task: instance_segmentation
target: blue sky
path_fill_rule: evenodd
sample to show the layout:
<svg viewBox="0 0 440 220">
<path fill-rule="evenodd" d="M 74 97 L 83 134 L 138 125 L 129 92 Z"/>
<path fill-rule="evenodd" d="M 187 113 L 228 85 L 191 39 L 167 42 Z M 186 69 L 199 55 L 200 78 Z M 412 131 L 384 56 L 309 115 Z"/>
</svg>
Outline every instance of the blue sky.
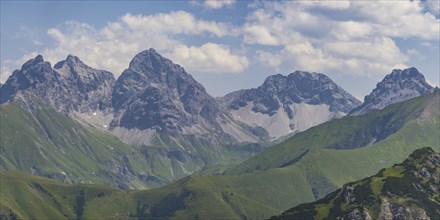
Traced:
<svg viewBox="0 0 440 220">
<path fill-rule="evenodd" d="M 5 81 L 9 75 L 23 63 L 37 54 L 41 54 L 53 64 L 71 54 L 75 55 L 92 67 L 111 71 L 117 77 L 128 65 L 133 56 L 142 50 L 153 48 L 166 57 L 181 65 L 214 96 L 221 96 L 238 89 L 258 87 L 268 75 L 280 73 L 286 75 L 296 70 L 312 71 L 324 73 L 355 96 L 360 98 L 368 94 L 383 77 L 394 69 L 414 66 L 422 72 L 430 84 L 439 86 L 439 42 L 440 38 L 439 1 L 327 1 L 242 1 L 226 0 L 222 1 L 36 1 L 1 1 L 1 82 Z"/>
</svg>

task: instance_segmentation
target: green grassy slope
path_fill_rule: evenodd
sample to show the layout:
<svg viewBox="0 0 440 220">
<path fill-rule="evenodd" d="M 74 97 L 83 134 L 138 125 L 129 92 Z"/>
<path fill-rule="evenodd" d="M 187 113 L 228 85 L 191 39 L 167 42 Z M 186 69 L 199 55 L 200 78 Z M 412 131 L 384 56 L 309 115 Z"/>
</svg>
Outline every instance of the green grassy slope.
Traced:
<svg viewBox="0 0 440 220">
<path fill-rule="evenodd" d="M 107 218 L 123 218 L 131 216 L 141 219 L 168 218 L 185 219 L 189 218 L 212 219 L 262 219 L 279 214 L 284 210 L 305 202 L 310 202 L 322 197 L 340 187 L 345 183 L 361 179 L 371 175 L 383 168 L 404 160 L 413 150 L 428 146 L 440 151 L 440 115 L 439 110 L 440 92 L 393 105 L 381 111 L 377 111 L 363 116 L 349 117 L 334 121 L 315 127 L 297 135 L 280 144 L 270 148 L 246 162 L 226 171 L 225 175 L 211 176 L 190 176 L 164 187 L 145 191 L 116 191 L 111 194 L 90 200 L 84 210 L 84 217 L 97 218 L 103 215 Z M 342 145 L 337 143 L 350 143 L 351 137 L 357 134 L 369 141 L 360 143 L 371 143 L 371 137 L 377 138 L 378 133 L 374 129 L 384 129 L 375 125 L 390 127 L 397 125 L 399 129 L 393 130 L 379 141 L 364 147 L 353 148 L 346 144 Z M 4 207 L 11 207 L 9 203 Z"/>
<path fill-rule="evenodd" d="M 61 180 L 70 183 L 97 183 L 122 187 L 127 187 L 140 189 L 157 186 L 174 179 L 167 163 L 154 155 L 160 154 L 160 150 L 153 147 L 133 147 L 123 143 L 115 137 L 92 128 L 83 126 L 75 121 L 52 110 L 44 109 L 39 110 L 32 114 L 17 106 L 8 104 L 0 106 L 0 144 L 1 148 L 0 163 L 1 170 L 19 170 Z"/>
<path fill-rule="evenodd" d="M 437 136 L 433 136 L 431 132 L 438 132 L 440 120 L 440 92 L 431 94 L 416 98 L 405 102 L 397 103 L 379 111 L 374 111 L 368 114 L 360 116 L 350 116 L 328 122 L 312 128 L 304 132 L 300 133 L 277 145 L 269 148 L 263 152 L 237 166 L 226 171 L 226 174 L 236 174 L 255 171 L 256 170 L 265 170 L 277 167 L 287 166 L 307 150 L 314 149 L 353 149 L 371 145 L 370 148 L 385 142 L 389 145 L 399 146 L 403 146 L 404 140 L 400 141 L 395 138 L 391 141 L 388 139 L 396 135 L 406 136 L 405 132 L 413 133 L 422 139 L 412 141 L 417 143 L 423 140 L 426 145 L 438 146 L 439 140 Z M 398 159 L 402 159 L 409 155 L 412 150 L 403 152 L 407 155 L 397 155 Z M 422 117 L 429 117 L 422 121 Z"/>
<path fill-rule="evenodd" d="M 275 172 L 255 174 L 246 174 L 242 177 L 205 176 L 190 176 L 164 187 L 150 190 L 126 191 L 114 189 L 108 187 L 97 185 L 76 184 L 72 185 L 60 183 L 56 181 L 15 171 L 2 171 L 0 178 L 1 182 L 0 216 L 16 215 L 20 218 L 29 219 L 33 218 L 40 219 L 73 219 L 77 217 L 79 200 L 83 197 L 82 215 L 83 219 L 103 219 L 122 218 L 155 219 L 160 218 L 191 219 L 195 218 L 206 219 L 240 219 L 246 216 L 261 219 L 271 215 L 280 213 L 283 209 L 275 209 L 271 203 L 284 208 L 285 201 L 277 199 L 280 195 L 279 187 L 289 185 L 284 190 L 293 191 L 297 189 L 310 192 L 304 179 L 295 178 L 298 174 L 291 170 L 280 169 Z M 266 184 L 265 178 L 286 176 L 270 184 L 271 190 L 260 191 L 259 185 Z M 311 195 L 305 196 L 291 194 L 288 199 L 298 202 L 303 201 L 310 201 Z M 249 185 L 250 180 L 253 184 Z"/>
<path fill-rule="evenodd" d="M 140 189 L 161 186 L 183 177 L 208 165 L 213 167 L 224 166 L 243 161 L 251 156 L 256 151 L 261 150 L 262 146 L 251 147 L 247 145 L 226 147 L 218 145 L 213 146 L 202 139 L 189 135 L 184 135 L 172 138 L 169 134 L 164 133 L 156 137 L 154 146 L 132 146 L 125 144 L 112 135 L 89 126 L 81 124 L 69 118 L 50 109 L 40 109 L 30 112 L 16 105 L 10 104 L 0 105 L 0 144 L 1 148 L 0 161 L 0 170 L 18 170 L 65 181 L 71 183 L 97 183 L 117 186 L 121 188 L 131 188 Z"/>
<path fill-rule="evenodd" d="M 109 187 L 94 185 L 75 185 L 63 184 L 57 181 L 20 172 L 14 171 L 0 171 L 1 194 L 0 201 L 0 217 L 8 219 L 15 215 L 19 219 L 75 219 L 82 208 L 79 204 L 81 199 L 81 193 L 84 189 L 87 192 L 85 198 L 86 202 L 94 198 L 99 198 L 105 195 L 110 195 L 119 192 Z"/>
<path fill-rule="evenodd" d="M 361 219 L 366 219 L 368 215 L 372 219 L 383 218 L 385 215 L 391 218 L 410 219 L 440 219 L 440 195 L 438 191 L 440 184 L 438 178 L 440 175 L 440 155 L 429 148 L 423 148 L 415 151 L 402 163 L 386 169 L 382 169 L 378 174 L 352 183 L 345 184 L 343 188 L 339 189 L 322 199 L 312 203 L 303 204 L 286 211 L 281 215 L 272 217 L 271 220 L 284 219 L 353 219 L 357 216 Z"/>
</svg>

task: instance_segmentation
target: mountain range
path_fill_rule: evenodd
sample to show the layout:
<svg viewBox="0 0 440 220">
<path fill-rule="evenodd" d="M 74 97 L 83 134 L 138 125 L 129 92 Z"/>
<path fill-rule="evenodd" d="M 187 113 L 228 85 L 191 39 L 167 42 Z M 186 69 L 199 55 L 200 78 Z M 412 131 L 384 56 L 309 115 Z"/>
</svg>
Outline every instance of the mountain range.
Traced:
<svg viewBox="0 0 440 220">
<path fill-rule="evenodd" d="M 100 184 L 126 189 L 156 189 L 128 192 L 102 186 L 67 185 L 14 171 L 2 173 L 5 180 L 18 184 L 9 186 L 7 195 L 0 205 L 2 216 L 8 215 L 4 210 L 11 209 L 9 214 L 29 218 L 96 218 L 104 216 L 141 218 L 207 218 L 211 216 L 228 219 L 264 219 L 297 205 L 318 200 L 346 183 L 364 178 L 405 159 L 414 150 L 428 146 L 439 152 L 440 93 L 426 82 L 422 74 L 414 68 L 395 70 L 384 78 L 362 103 L 323 74 L 299 71 L 286 75 L 270 75 L 259 88 L 236 91 L 220 98 L 211 97 L 203 87 L 179 65 L 150 49 L 136 55 L 117 80 L 110 72 L 91 68 L 72 55 L 52 66 L 39 55 L 25 63 L 20 70 L 16 70 L 0 89 L 1 170 L 17 170 L 73 184 Z M 29 209 L 22 210 L 10 202 L 33 197 L 39 197 L 31 201 L 46 201 L 46 205 L 22 203 Z M 29 210 L 48 210 L 30 215 Z M 19 196 L 26 191 L 32 192 L 27 196 Z"/>
<path fill-rule="evenodd" d="M 243 95 L 232 100 L 230 95 L 220 99 L 214 98 L 180 66 L 158 54 L 153 48 L 136 55 L 116 81 L 111 72 L 91 68 L 77 57 L 71 55 L 53 66 L 39 55 L 23 64 L 22 68 L 13 72 L 0 91 L 0 101 L 2 105 L 15 104 L 29 111 L 31 115 L 17 117 L 22 118 L 30 117 L 34 127 L 40 127 L 46 138 L 43 142 L 56 145 L 48 128 L 51 121 L 47 120 L 43 121 L 39 115 L 53 110 L 66 117 L 62 121 L 72 119 L 89 129 L 100 131 L 117 137 L 126 144 L 134 146 L 133 151 L 144 151 L 142 161 L 152 157 L 157 159 L 160 166 L 149 163 L 164 176 L 157 181 L 163 183 L 188 175 L 210 165 L 227 164 L 239 162 L 260 151 L 275 138 L 305 129 L 344 114 L 360 103 L 328 78 L 322 74 L 295 72 L 286 77 L 279 75 L 268 77 L 263 85 L 257 89 L 242 92 Z M 251 111 L 248 115 L 257 114 L 259 119 L 241 120 L 232 107 L 245 97 L 249 98 L 254 94 L 267 98 L 255 100 L 253 105 L 260 106 L 260 113 Z M 124 170 L 124 165 L 119 162 L 109 162 L 117 159 L 110 157 L 106 167 L 113 166 L 112 170 Z M 10 166 L 24 170 L 44 170 L 43 167 L 32 167 L 12 162 Z M 70 171 L 65 167 L 64 171 L 78 181 L 85 179 L 85 175 Z M 322 116 L 314 119 L 311 109 Z M 41 175 L 53 176 L 53 172 L 40 172 Z M 273 108 L 270 113 L 261 110 L 268 107 Z M 127 171 L 134 176 L 146 174 Z M 287 116 L 289 123 L 280 124 Z M 309 85 L 314 85 L 310 91 L 305 90 Z M 75 133 L 68 136 L 75 137 L 82 133 Z M 14 113 L 27 114 L 21 110 Z M 275 107 L 266 103 L 277 103 Z M 47 144 L 41 144 L 44 148 L 48 148 Z M 244 115 L 248 114 L 239 109 Z M 89 177 L 87 181 L 92 182 Z"/>
</svg>

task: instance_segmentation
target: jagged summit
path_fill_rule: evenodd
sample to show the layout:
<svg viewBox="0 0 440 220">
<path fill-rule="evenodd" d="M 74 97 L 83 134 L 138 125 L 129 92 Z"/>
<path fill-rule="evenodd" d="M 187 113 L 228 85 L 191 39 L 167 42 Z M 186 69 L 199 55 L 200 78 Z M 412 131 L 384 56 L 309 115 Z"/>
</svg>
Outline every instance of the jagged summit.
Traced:
<svg viewBox="0 0 440 220">
<path fill-rule="evenodd" d="M 94 69 L 86 65 L 77 57 L 70 55 L 63 61 L 57 63 L 53 69 L 49 62 L 44 61 L 43 56 L 39 55 L 34 58 L 29 60 L 22 66 L 21 70 L 15 70 L 1 89 L 1 103 L 10 102 L 18 104 L 28 109 L 43 108 L 52 108 L 62 113 L 81 112 L 93 112 L 97 110 L 103 110 L 107 111 L 111 106 L 110 96 L 115 80 L 113 74 L 106 71 Z"/>
<path fill-rule="evenodd" d="M 194 127 L 199 127 L 194 132 L 199 132 L 205 129 L 213 129 L 223 134 L 222 130 L 217 119 L 226 118 L 226 113 L 216 101 L 215 99 L 208 94 L 203 86 L 199 83 L 179 65 L 175 64 L 170 60 L 160 55 L 153 49 L 149 49 L 141 52 L 136 55 L 130 63 L 129 68 L 123 72 L 116 82 L 112 97 L 113 105 L 117 113 L 117 118 L 113 121 L 112 126 L 119 126 L 129 129 L 136 128 L 142 130 L 149 129 L 175 131 L 182 132 L 185 128 Z"/>
<path fill-rule="evenodd" d="M 59 62 L 54 65 L 54 69 L 60 69 L 67 65 L 68 66 L 73 67 L 71 66 L 78 65 L 83 67 L 87 66 L 88 67 L 85 63 L 76 56 L 69 54 L 66 58 L 66 59 Z"/>
<path fill-rule="evenodd" d="M 391 73 L 385 77 L 385 79 L 390 78 L 394 78 L 398 77 L 403 78 L 407 78 L 420 77 L 424 79 L 423 73 L 422 75 L 415 67 L 411 67 L 403 70 L 399 69 L 393 69 Z"/>
<path fill-rule="evenodd" d="M 44 63 L 45 62 L 42 55 L 38 55 L 34 58 L 29 60 L 22 65 L 21 70 L 24 70 L 29 68 L 35 65 L 40 63 Z"/>
<path fill-rule="evenodd" d="M 1 88 L 0 97 L 0 103 L 4 103 L 13 98 L 13 96 L 18 92 L 30 88 L 36 88 L 42 83 L 48 81 L 58 81 L 58 75 L 53 71 L 49 62 L 45 62 L 42 55 L 37 55 L 36 57 L 29 60 L 23 64 L 20 70 L 15 70 L 5 83 Z"/>
<path fill-rule="evenodd" d="M 416 68 L 412 67 L 404 70 L 398 69 L 394 69 L 390 74 L 386 75 L 382 81 L 377 84 L 375 89 L 368 95 L 364 99 L 364 103 L 360 106 L 354 109 L 349 115 L 357 115 L 364 114 L 372 110 L 377 109 L 382 109 L 391 104 L 403 101 L 422 95 L 430 93 L 435 91 L 435 89 L 425 81 L 425 77 Z"/>
<path fill-rule="evenodd" d="M 278 74 L 267 77 L 263 84 L 259 88 L 247 90 L 247 92 L 241 95 L 241 99 L 234 100 L 229 105 L 234 109 L 241 107 L 245 104 L 245 101 L 260 102 L 264 105 L 260 108 L 253 108 L 253 112 L 258 112 L 272 114 L 282 105 L 296 103 L 319 104 L 326 104 L 330 105 L 330 110 L 335 111 L 348 112 L 354 107 L 360 104 L 360 102 L 340 87 L 324 74 L 301 71 L 296 71 L 286 76 Z"/>
<path fill-rule="evenodd" d="M 340 87 L 324 74 L 301 71 L 296 71 L 286 76 L 278 74 L 267 77 L 263 84 L 257 88 L 239 91 L 228 94 L 223 99 L 237 120 L 250 124 L 268 128 L 270 134 L 275 137 L 279 137 L 294 132 L 301 131 L 336 117 L 340 117 L 348 112 L 356 106 L 360 105 L 360 101 L 355 98 Z"/>
<path fill-rule="evenodd" d="M 151 48 L 138 53 L 132 60 L 129 65 L 128 69 L 132 70 L 136 72 L 143 73 L 159 75 L 174 74 L 182 74 L 187 75 L 184 69 L 179 65 L 174 63 L 170 60 L 164 57 L 155 50 Z"/>
</svg>

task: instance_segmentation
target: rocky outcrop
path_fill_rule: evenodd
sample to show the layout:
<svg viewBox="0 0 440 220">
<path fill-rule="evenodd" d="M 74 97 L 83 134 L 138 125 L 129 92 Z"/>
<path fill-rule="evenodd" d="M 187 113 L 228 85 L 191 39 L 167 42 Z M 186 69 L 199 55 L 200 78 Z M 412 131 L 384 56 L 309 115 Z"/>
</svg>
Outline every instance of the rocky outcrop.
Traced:
<svg viewBox="0 0 440 220">
<path fill-rule="evenodd" d="M 394 69 L 390 74 L 386 75 L 384 79 L 376 85 L 376 88 L 368 95 L 364 99 L 364 103 L 350 112 L 350 115 L 359 115 L 364 114 L 376 109 L 382 109 L 391 104 L 404 101 L 413 98 L 433 92 L 439 88 L 434 88 L 426 82 L 424 76 L 416 68 L 412 67 L 404 70 Z"/>
<path fill-rule="evenodd" d="M 346 184 L 340 189 L 315 202 L 307 204 L 303 204 L 288 210 L 281 215 L 272 217 L 271 219 L 315 219 L 318 215 L 322 218 L 329 219 L 341 219 L 360 220 L 379 219 L 383 220 L 404 219 L 440 219 L 440 154 L 434 151 L 430 148 L 423 148 L 414 151 L 403 163 L 395 165 L 391 168 L 383 169 L 376 175 L 356 182 Z"/>
</svg>

